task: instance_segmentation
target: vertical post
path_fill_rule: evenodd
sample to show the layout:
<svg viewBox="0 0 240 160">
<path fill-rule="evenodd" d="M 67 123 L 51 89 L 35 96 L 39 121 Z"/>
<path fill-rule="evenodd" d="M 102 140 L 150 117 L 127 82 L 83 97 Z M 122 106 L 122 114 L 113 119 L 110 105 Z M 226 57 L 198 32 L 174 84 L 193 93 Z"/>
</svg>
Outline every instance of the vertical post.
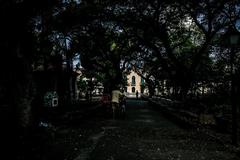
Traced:
<svg viewBox="0 0 240 160">
<path fill-rule="evenodd" d="M 236 97 L 236 95 L 235 88 L 236 90 L 235 81 L 235 71 L 234 62 L 235 54 L 233 48 L 231 48 L 230 62 L 231 76 L 231 97 L 232 113 L 232 144 L 236 146 L 238 146 L 238 131 L 237 114 Z"/>
<path fill-rule="evenodd" d="M 235 53 L 234 48 L 240 46 L 240 34 L 236 27 L 237 27 L 235 23 L 235 26 L 229 26 L 229 27 L 225 34 L 224 38 L 224 42 L 227 47 L 230 48 L 230 59 L 231 81 L 231 87 L 230 89 L 231 95 L 230 99 L 231 97 L 232 116 L 232 144 L 236 146 L 238 146 L 238 125 L 237 118 L 238 110 L 236 100 L 236 89 L 235 70 Z"/>
</svg>

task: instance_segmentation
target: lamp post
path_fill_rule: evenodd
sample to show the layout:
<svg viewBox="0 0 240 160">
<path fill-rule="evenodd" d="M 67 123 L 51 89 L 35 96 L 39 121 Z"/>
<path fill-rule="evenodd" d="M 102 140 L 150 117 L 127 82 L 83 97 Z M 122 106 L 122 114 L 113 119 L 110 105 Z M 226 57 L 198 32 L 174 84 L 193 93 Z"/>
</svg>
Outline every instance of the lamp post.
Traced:
<svg viewBox="0 0 240 160">
<path fill-rule="evenodd" d="M 230 45 L 230 58 L 231 82 L 231 97 L 232 115 L 232 144 L 236 146 L 238 146 L 238 126 L 237 115 L 238 109 L 237 111 L 236 97 L 235 72 L 235 48 L 238 47 L 239 47 L 240 39 L 240 33 L 233 27 L 234 28 L 230 28 L 226 33 L 225 42 L 229 47 Z"/>
</svg>

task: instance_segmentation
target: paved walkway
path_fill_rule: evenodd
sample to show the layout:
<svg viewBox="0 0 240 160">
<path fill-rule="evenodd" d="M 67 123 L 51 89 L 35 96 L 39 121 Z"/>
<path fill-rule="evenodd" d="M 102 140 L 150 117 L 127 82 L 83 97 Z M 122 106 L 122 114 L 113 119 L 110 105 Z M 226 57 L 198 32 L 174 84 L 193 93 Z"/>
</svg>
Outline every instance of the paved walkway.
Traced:
<svg viewBox="0 0 240 160">
<path fill-rule="evenodd" d="M 239 160 L 235 153 L 231 152 L 221 144 L 213 138 L 194 129 L 184 129 L 165 118 L 162 114 L 152 109 L 146 101 L 130 99 L 127 102 L 127 116 L 125 120 L 116 120 L 106 119 L 101 112 L 101 108 L 89 111 L 90 112 L 84 114 L 76 109 L 61 116 L 53 125 L 46 127 L 42 127 L 34 134 L 29 139 L 18 151 L 18 160 L 51 160 L 55 159 L 62 160 L 156 160 L 229 160 Z"/>
<path fill-rule="evenodd" d="M 92 143 L 91 147 L 79 149 L 82 150 L 74 160 L 81 160 L 85 159 L 92 160 L 153 160 L 155 159 L 160 160 L 204 160 L 202 159 L 211 160 L 235 160 L 240 159 L 234 153 L 230 153 L 227 149 L 212 138 L 201 133 L 195 130 L 188 129 L 188 130 L 181 128 L 168 120 L 161 114 L 150 109 L 146 101 L 129 100 L 127 106 L 127 118 L 124 120 L 108 120 L 104 122 L 101 122 L 101 125 L 97 124 L 101 127 L 101 131 L 91 136 Z"/>
</svg>

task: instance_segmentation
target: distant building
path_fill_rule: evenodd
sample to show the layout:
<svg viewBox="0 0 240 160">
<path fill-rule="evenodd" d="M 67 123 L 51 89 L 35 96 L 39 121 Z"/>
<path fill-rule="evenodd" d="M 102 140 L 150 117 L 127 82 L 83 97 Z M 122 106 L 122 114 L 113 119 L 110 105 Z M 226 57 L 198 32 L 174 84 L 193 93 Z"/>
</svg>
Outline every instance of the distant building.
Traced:
<svg viewBox="0 0 240 160">
<path fill-rule="evenodd" d="M 145 84 L 145 80 L 139 75 L 134 71 L 132 70 L 131 69 L 130 74 L 127 75 L 127 83 L 128 85 L 126 87 L 125 91 L 126 91 L 128 95 L 136 95 L 136 92 L 138 92 L 140 97 L 141 94 L 148 94 L 148 90 Z"/>
</svg>

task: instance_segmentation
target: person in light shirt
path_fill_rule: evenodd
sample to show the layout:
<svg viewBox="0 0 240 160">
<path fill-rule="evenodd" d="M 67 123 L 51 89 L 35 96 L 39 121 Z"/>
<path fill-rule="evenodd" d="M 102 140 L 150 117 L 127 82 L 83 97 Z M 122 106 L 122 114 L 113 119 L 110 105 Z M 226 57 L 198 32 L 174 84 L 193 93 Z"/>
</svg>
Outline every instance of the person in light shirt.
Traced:
<svg viewBox="0 0 240 160">
<path fill-rule="evenodd" d="M 119 87 L 115 87 L 112 91 L 112 95 L 111 93 L 112 97 L 111 95 L 112 99 L 111 97 L 112 107 L 113 115 L 113 119 L 115 119 L 116 114 L 116 110 L 119 106 L 120 98 L 125 95 L 120 91 Z"/>
</svg>

